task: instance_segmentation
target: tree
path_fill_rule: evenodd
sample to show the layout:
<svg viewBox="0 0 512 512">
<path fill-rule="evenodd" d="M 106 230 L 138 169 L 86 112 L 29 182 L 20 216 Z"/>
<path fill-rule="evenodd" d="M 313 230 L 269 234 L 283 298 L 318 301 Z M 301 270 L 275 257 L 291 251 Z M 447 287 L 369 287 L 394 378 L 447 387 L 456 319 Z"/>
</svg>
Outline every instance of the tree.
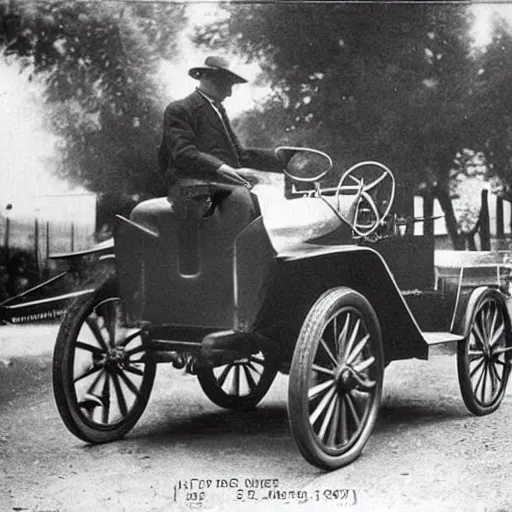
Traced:
<svg viewBox="0 0 512 512">
<path fill-rule="evenodd" d="M 164 95 L 157 81 L 160 58 L 171 56 L 175 48 L 177 34 L 186 21 L 183 6 L 168 5 L 49 1 L 34 3 L 4 0 L 0 2 L 0 45 L 6 54 L 18 58 L 33 70 L 33 76 L 43 80 L 49 112 L 49 128 L 61 137 L 59 174 L 70 181 L 83 185 L 93 191 L 124 193 L 157 193 L 163 186 L 156 173 L 156 151 L 161 129 L 161 113 L 160 98 Z"/>
<path fill-rule="evenodd" d="M 229 6 L 231 17 L 217 26 L 198 29 L 197 41 L 217 48 L 231 41 L 241 53 L 260 62 L 274 88 L 284 99 L 281 110 L 289 132 L 298 134 L 297 141 L 327 150 L 342 169 L 359 159 L 378 159 L 389 165 L 397 175 L 399 188 L 398 207 L 405 214 L 412 214 L 413 191 L 421 184 L 437 196 L 445 212 L 448 229 L 456 247 L 462 242 L 449 195 L 449 172 L 456 152 L 467 145 L 467 116 L 477 75 L 476 63 L 471 56 L 470 29 L 472 18 L 465 5 L 401 4 L 276 4 Z"/>
</svg>

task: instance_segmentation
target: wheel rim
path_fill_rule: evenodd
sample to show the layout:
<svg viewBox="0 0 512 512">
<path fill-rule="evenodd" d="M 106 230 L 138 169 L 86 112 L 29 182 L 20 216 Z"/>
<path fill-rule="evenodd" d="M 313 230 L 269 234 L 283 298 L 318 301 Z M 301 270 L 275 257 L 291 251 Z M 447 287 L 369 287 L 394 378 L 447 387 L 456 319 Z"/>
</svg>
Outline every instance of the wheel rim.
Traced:
<svg viewBox="0 0 512 512">
<path fill-rule="evenodd" d="M 245 398 L 258 393 L 259 387 L 263 380 L 266 364 L 264 354 L 260 353 L 241 359 L 235 361 L 229 364 L 213 368 L 213 375 L 219 389 L 228 396 L 236 398 Z"/>
<path fill-rule="evenodd" d="M 142 395 L 142 390 L 146 375 L 145 350 L 142 344 L 142 333 L 140 329 L 130 329 L 122 326 L 122 317 L 121 300 L 115 297 L 106 299 L 95 306 L 85 319 L 78 332 L 71 354 L 73 371 L 70 377 L 70 385 L 76 410 L 85 424 L 97 430 L 108 430 L 115 427 L 127 419 Z"/>
<path fill-rule="evenodd" d="M 469 377 L 474 398 L 477 404 L 483 407 L 492 406 L 500 397 L 506 383 L 509 370 L 508 361 L 511 348 L 507 346 L 507 333 L 505 317 L 499 302 L 492 298 L 488 298 L 476 312 L 467 341 L 467 373 Z"/>
<path fill-rule="evenodd" d="M 360 439 L 377 399 L 380 387 L 378 362 L 373 349 L 373 340 L 359 311 L 353 308 L 344 308 L 331 317 L 326 324 L 313 357 L 307 395 L 309 422 L 315 441 L 326 453 L 335 456 L 345 453 Z"/>
</svg>

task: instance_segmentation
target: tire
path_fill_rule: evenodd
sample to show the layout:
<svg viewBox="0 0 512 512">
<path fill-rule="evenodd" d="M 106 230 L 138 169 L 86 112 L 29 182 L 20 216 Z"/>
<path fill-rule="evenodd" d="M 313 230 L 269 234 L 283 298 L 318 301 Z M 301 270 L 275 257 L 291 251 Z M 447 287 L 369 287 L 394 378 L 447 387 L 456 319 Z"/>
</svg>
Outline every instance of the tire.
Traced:
<svg viewBox="0 0 512 512">
<path fill-rule="evenodd" d="M 466 406 L 471 413 L 480 416 L 492 413 L 499 407 L 504 397 L 510 372 L 510 358 L 512 353 L 511 326 L 510 319 L 504 298 L 498 290 L 488 288 L 484 290 L 474 292 L 469 301 L 465 321 L 466 338 L 458 343 L 457 362 L 458 378 L 462 397 Z"/>
<path fill-rule="evenodd" d="M 370 303 L 360 294 L 350 288 L 340 287 L 325 292 L 311 308 L 303 324 L 296 344 L 290 371 L 288 398 L 288 413 L 292 433 L 299 450 L 306 460 L 319 468 L 331 470 L 347 465 L 359 456 L 367 442 L 375 424 L 381 399 L 384 363 L 380 326 L 376 315 Z"/>
<path fill-rule="evenodd" d="M 235 361 L 229 364 L 214 368 L 208 367 L 198 369 L 197 376 L 201 387 L 208 398 L 217 405 L 223 408 L 241 412 L 254 409 L 266 394 L 274 380 L 278 370 L 276 365 L 261 352 L 252 356 Z"/>
<path fill-rule="evenodd" d="M 121 299 L 117 295 L 115 279 L 111 277 L 104 280 L 91 295 L 80 297 L 68 310 L 61 325 L 54 350 L 52 375 L 54 396 L 60 416 L 70 432 L 82 440 L 91 443 L 105 443 L 121 438 L 134 426 L 146 407 L 154 381 L 157 363 L 146 357 L 140 330 L 124 328 L 121 323 L 122 309 Z"/>
</svg>

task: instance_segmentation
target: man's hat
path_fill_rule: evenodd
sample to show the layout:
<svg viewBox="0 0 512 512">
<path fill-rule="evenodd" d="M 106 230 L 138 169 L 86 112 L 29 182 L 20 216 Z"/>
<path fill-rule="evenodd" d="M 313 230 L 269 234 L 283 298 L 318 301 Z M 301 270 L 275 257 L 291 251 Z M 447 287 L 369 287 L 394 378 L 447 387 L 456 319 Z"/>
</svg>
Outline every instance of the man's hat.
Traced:
<svg viewBox="0 0 512 512">
<path fill-rule="evenodd" d="M 233 83 L 245 83 L 248 81 L 229 69 L 229 62 L 222 57 L 216 56 L 210 56 L 206 58 L 204 66 L 194 67 L 189 70 L 189 74 L 192 78 L 196 79 L 200 79 L 205 72 L 211 72 L 213 71 L 223 73 L 227 75 L 232 79 Z"/>
</svg>

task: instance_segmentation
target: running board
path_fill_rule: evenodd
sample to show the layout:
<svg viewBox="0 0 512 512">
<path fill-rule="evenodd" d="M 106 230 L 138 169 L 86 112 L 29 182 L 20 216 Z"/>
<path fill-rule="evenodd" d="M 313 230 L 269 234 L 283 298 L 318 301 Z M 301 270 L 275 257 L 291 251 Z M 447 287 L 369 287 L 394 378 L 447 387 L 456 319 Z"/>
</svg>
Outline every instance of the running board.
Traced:
<svg viewBox="0 0 512 512">
<path fill-rule="evenodd" d="M 423 337 L 428 346 L 428 357 L 435 355 L 441 355 L 454 354 L 456 351 L 458 342 L 463 340 L 465 338 L 460 335 L 447 332 L 422 332 Z"/>
</svg>

